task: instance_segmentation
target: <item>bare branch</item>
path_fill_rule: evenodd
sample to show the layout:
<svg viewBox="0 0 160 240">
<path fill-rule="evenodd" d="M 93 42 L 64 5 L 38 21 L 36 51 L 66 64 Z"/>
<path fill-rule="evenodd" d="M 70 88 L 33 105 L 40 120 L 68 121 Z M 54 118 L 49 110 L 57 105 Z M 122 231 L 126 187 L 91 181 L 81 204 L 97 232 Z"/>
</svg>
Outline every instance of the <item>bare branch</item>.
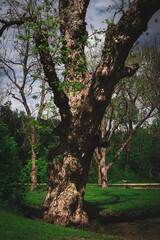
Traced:
<svg viewBox="0 0 160 240">
<path fill-rule="evenodd" d="M 18 98 L 14 93 L 11 92 L 7 93 L 13 97 L 13 98 L 17 100 L 21 103 L 23 104 L 25 103 L 21 100 L 23 99 Z"/>
<path fill-rule="evenodd" d="M 0 19 L 0 23 L 4 24 L 3 25 L 0 29 L 0 37 L 1 37 L 3 33 L 7 28 L 15 25 L 19 26 L 23 25 L 25 21 L 32 19 L 31 17 L 25 17 L 25 14 L 22 18 L 9 21 L 3 20 L 5 19 Z"/>
<path fill-rule="evenodd" d="M 12 78 L 4 66 L 0 67 L 2 70 L 3 68 L 3 72 L 4 71 L 6 75 L 15 86 L 20 90 L 22 88 L 18 85 L 20 84 L 17 84 L 17 80 L 15 72 L 13 68 L 4 62 L 3 61 L 4 65 L 5 65 L 11 70 L 13 74 L 13 78 Z"/>
<path fill-rule="evenodd" d="M 137 131 L 140 126 L 149 118 L 150 118 L 152 113 L 154 110 L 153 106 L 148 113 L 143 119 L 139 120 L 139 121 L 135 128 L 134 129 L 129 135 L 126 141 L 122 143 L 122 144 L 118 152 L 113 159 L 113 160 L 106 166 L 110 168 L 116 161 L 120 155 L 123 151 L 124 149 L 131 140 L 133 136 Z"/>
<path fill-rule="evenodd" d="M 45 80 L 43 77 L 42 82 L 42 87 L 41 94 L 40 107 L 38 112 L 37 119 L 38 121 L 40 119 L 41 113 L 44 107 L 45 92 Z"/>
</svg>

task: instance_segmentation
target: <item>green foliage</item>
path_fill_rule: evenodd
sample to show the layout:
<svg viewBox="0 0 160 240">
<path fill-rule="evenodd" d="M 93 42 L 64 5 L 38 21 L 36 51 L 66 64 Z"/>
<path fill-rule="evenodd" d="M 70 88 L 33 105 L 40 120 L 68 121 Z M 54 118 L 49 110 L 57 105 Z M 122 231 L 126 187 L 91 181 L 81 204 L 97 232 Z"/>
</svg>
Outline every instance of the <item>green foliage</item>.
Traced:
<svg viewBox="0 0 160 240">
<path fill-rule="evenodd" d="M 30 183 L 31 181 L 31 175 L 32 165 L 32 161 L 30 158 L 25 165 L 22 170 L 22 174 L 21 181 L 24 183 Z"/>
<path fill-rule="evenodd" d="M 17 145 L 13 137 L 11 137 L 10 138 L 8 129 L 6 125 L 1 123 L 0 126 L 0 170 L 1 168 L 0 175 L 0 198 L 3 206 L 8 206 L 12 207 L 17 206 L 15 207 L 20 206 L 23 200 L 24 194 L 24 187 L 20 184 L 21 168 L 21 163 L 18 158 Z"/>
<path fill-rule="evenodd" d="M 53 159 L 53 163 L 61 160 L 63 157 L 62 155 L 58 155 Z"/>
<path fill-rule="evenodd" d="M 17 144 L 18 156 L 22 163 L 23 164 L 25 164 L 25 162 L 28 157 L 29 146 L 26 135 L 24 132 L 23 127 L 23 123 L 27 122 L 26 121 L 26 118 L 24 113 L 22 110 L 19 114 L 18 111 L 12 111 L 11 108 L 11 104 L 12 103 L 8 102 L 1 106 L 0 107 L 0 123 L 3 123 L 7 125 L 10 136 L 14 137 L 15 140 Z M 23 159 L 22 157 L 23 155 Z"/>
<path fill-rule="evenodd" d="M 137 132 L 137 133 L 133 138 L 132 142 L 131 155 L 131 162 L 130 167 L 135 173 L 138 179 L 146 179 L 149 181 L 158 181 L 159 175 L 160 164 L 159 163 L 160 147 L 160 143 L 158 138 L 157 140 L 150 134 L 152 127 L 151 125 L 150 128 L 140 128 Z M 158 125 L 156 131 L 158 132 Z"/>
<path fill-rule="evenodd" d="M 98 172 L 97 171 L 93 172 L 92 170 L 92 172 L 90 171 L 88 175 L 88 181 L 86 182 L 91 183 L 97 183 L 98 181 Z"/>
<path fill-rule="evenodd" d="M 155 134 L 151 135 L 152 134 L 152 130 L 154 127 L 152 124 L 150 127 L 146 128 L 139 128 L 135 135 L 133 136 L 131 144 L 130 164 L 126 167 L 128 168 L 124 168 L 125 164 L 125 157 L 126 151 L 123 152 L 120 156 L 117 162 L 109 169 L 108 174 L 108 178 L 109 182 L 116 182 L 125 180 L 131 182 L 142 182 L 159 181 L 159 172 L 160 166 L 159 162 L 160 148 L 160 143 Z M 115 149 L 110 152 L 106 158 L 107 163 L 112 160 L 115 154 Z M 158 125 L 156 125 L 156 132 L 158 132 Z M 119 140 L 115 138 L 114 141 L 119 141 Z"/>
<path fill-rule="evenodd" d="M 109 169 L 108 174 L 108 181 L 109 183 L 113 183 L 118 182 L 124 180 L 122 177 L 123 170 L 122 169 L 119 165 L 118 167 L 117 164 L 115 164 Z"/>
<path fill-rule="evenodd" d="M 121 178 L 122 182 L 124 180 L 128 182 L 134 182 L 136 180 L 136 176 L 135 172 L 131 171 L 130 167 L 126 167 L 128 168 L 125 168 L 124 172 L 123 170 L 121 177 L 122 175 L 122 180 Z"/>
<path fill-rule="evenodd" d="M 46 183 L 47 181 L 47 163 L 45 159 L 43 158 L 45 157 L 39 157 L 37 161 L 37 165 L 38 169 L 37 174 L 37 182 L 40 183 Z M 32 161 L 33 160 L 29 159 L 26 165 L 23 167 L 22 172 L 22 176 L 21 181 L 24 183 L 30 183 L 31 181 L 31 175 L 32 165 Z"/>
</svg>

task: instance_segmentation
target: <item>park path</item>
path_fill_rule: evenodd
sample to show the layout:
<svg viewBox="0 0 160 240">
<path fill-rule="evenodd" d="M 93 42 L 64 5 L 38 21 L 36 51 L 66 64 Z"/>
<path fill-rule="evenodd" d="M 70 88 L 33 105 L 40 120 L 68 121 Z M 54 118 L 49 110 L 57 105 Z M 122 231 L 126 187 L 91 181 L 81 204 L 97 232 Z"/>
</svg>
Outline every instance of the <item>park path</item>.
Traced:
<svg viewBox="0 0 160 240">
<path fill-rule="evenodd" d="M 160 186 L 160 183 L 129 183 L 125 182 L 127 183 L 121 183 L 113 184 L 109 184 L 109 186 L 117 186 L 115 185 L 122 186 L 120 185 L 124 186 L 126 185 L 139 186 Z"/>
</svg>

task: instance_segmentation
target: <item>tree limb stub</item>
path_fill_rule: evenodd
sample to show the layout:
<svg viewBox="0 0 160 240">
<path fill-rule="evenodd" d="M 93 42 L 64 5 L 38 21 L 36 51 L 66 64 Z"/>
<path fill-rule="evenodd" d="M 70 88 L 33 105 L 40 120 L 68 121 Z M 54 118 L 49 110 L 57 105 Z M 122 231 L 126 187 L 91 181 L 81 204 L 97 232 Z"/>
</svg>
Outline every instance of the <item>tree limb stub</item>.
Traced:
<svg viewBox="0 0 160 240">
<path fill-rule="evenodd" d="M 121 79 L 126 77 L 130 77 L 136 73 L 136 72 L 139 68 L 139 64 L 133 64 L 135 65 L 131 65 L 131 67 L 125 67 L 124 66 L 123 71 L 120 72 L 120 77 L 119 78 Z"/>
</svg>

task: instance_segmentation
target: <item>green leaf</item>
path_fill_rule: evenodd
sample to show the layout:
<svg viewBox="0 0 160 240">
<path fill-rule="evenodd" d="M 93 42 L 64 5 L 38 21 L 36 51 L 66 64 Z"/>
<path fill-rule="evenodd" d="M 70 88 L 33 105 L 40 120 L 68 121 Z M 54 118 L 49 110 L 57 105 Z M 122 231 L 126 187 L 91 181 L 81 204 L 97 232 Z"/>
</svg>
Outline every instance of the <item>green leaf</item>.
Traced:
<svg viewBox="0 0 160 240">
<path fill-rule="evenodd" d="M 37 95 L 33 95 L 32 97 L 33 99 L 37 99 L 39 97 Z"/>
</svg>

